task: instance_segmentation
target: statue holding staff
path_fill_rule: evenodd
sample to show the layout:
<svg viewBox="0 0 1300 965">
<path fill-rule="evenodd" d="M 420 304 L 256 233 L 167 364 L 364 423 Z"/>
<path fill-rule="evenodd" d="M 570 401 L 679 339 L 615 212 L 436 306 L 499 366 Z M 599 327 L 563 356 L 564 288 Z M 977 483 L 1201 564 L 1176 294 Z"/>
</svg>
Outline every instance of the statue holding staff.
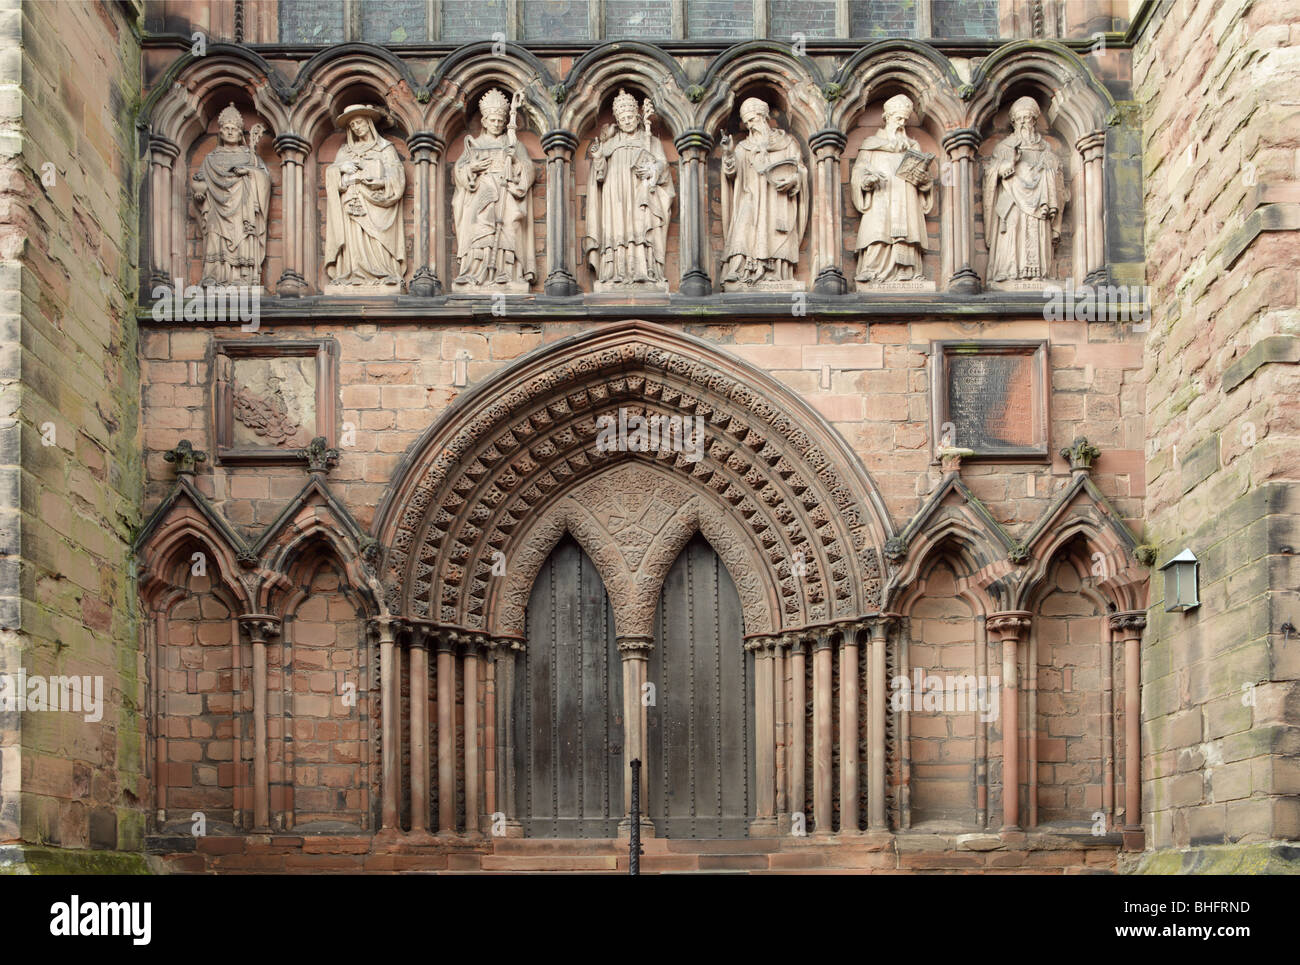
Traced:
<svg viewBox="0 0 1300 965">
<path fill-rule="evenodd" d="M 265 132 L 262 124 L 254 124 L 245 143 L 243 116 L 233 103 L 218 114 L 218 144 L 203 160 L 192 181 L 192 189 L 202 243 L 203 261 L 201 284 L 205 286 L 260 286 L 266 250 L 271 179 L 269 172 L 256 152 L 257 144 Z"/>
</svg>

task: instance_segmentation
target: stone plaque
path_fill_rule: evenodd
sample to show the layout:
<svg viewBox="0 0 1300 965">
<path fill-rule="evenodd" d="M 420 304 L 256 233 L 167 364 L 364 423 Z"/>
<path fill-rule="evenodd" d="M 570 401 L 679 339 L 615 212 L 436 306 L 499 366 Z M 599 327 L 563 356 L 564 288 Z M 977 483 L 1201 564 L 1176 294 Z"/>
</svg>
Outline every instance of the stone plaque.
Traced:
<svg viewBox="0 0 1300 965">
<path fill-rule="evenodd" d="M 329 446 L 335 442 L 336 347 L 332 340 L 278 340 L 256 338 L 220 340 L 214 346 L 214 414 L 217 457 L 222 464 L 255 463 L 296 463 L 305 461 L 304 449 L 316 436 L 324 436 Z"/>
<path fill-rule="evenodd" d="M 993 456 L 1046 455 L 1046 343 L 945 343 L 935 344 L 935 449 L 952 448 L 971 450 L 975 455 Z"/>
</svg>

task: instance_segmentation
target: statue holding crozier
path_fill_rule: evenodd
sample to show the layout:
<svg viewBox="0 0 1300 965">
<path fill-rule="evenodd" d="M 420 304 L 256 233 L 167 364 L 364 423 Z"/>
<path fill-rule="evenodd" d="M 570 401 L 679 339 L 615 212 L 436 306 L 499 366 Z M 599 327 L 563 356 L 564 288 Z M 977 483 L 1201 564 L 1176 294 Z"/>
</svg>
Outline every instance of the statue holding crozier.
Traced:
<svg viewBox="0 0 1300 965">
<path fill-rule="evenodd" d="M 583 240 L 583 250 L 595 277 L 596 292 L 634 288 L 668 291 L 665 267 L 668 228 L 675 191 L 668 161 L 659 139 L 650 131 L 655 109 L 647 97 L 639 108 L 635 97 L 621 90 L 612 103 L 616 124 L 608 125 L 591 143 L 587 201 L 587 235 Z"/>
<path fill-rule="evenodd" d="M 453 219 L 456 235 L 457 276 L 452 284 L 455 291 L 526 293 L 535 277 L 532 188 L 536 173 L 526 150 L 517 137 L 517 113 L 524 94 L 519 90 L 508 103 L 502 91 L 493 88 L 478 101 L 483 133 L 465 136 L 463 153 L 453 167 Z"/>
<path fill-rule="evenodd" d="M 264 126 L 254 123 L 245 142 L 243 116 L 233 103 L 218 114 L 218 144 L 204 158 L 192 180 L 192 193 L 201 238 L 203 258 L 201 281 L 202 286 L 260 286 L 266 250 L 271 179 L 269 171 L 256 152 L 258 142 L 264 134 Z"/>
</svg>

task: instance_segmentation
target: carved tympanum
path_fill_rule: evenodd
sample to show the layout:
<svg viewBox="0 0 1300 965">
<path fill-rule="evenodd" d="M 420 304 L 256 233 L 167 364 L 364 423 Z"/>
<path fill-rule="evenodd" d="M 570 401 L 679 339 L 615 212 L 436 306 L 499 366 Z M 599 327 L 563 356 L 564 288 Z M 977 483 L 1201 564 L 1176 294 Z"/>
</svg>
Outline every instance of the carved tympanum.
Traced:
<svg viewBox="0 0 1300 965">
<path fill-rule="evenodd" d="M 264 130 L 261 124 L 254 124 L 246 141 L 244 137 L 244 119 L 233 103 L 218 114 L 218 145 L 205 157 L 192 181 L 192 194 L 200 232 L 203 257 L 201 282 L 204 286 L 261 285 L 263 265 L 265 260 L 271 179 L 269 172 L 255 150 Z"/>
<path fill-rule="evenodd" d="M 989 251 L 988 281 L 1008 287 L 1032 284 L 1050 276 L 1055 246 L 1060 238 L 1063 210 L 1068 197 L 1061 159 L 1037 129 L 1040 109 L 1035 99 L 1025 96 L 1011 106 L 1012 133 L 997 145 L 987 167 L 984 180 L 985 236 Z"/>
<path fill-rule="evenodd" d="M 768 103 L 758 98 L 747 98 L 740 107 L 741 118 L 750 133 L 733 149 L 731 135 L 722 135 L 722 212 L 725 241 L 721 280 L 724 291 L 761 289 L 772 290 L 800 290 L 803 286 L 794 279 L 801 244 L 808 222 L 810 202 L 808 172 L 800 145 L 791 134 L 771 125 Z"/>
<path fill-rule="evenodd" d="M 640 287 L 667 291 L 665 264 L 667 235 L 675 189 L 664 149 L 650 128 L 654 110 L 648 97 L 640 108 L 633 96 L 621 90 L 612 104 L 616 125 L 610 125 L 592 142 L 587 202 L 587 232 L 583 247 L 596 278 L 596 292 Z"/>
<path fill-rule="evenodd" d="M 533 205 L 532 188 L 535 178 L 534 165 L 516 135 L 518 109 L 523 97 L 518 91 L 509 102 L 500 90 L 490 89 L 479 101 L 482 134 L 465 136 L 463 153 L 453 168 L 453 214 L 456 236 L 457 276 L 452 284 L 455 291 L 526 293 L 536 276 L 533 234 Z"/>
<path fill-rule="evenodd" d="M 346 143 L 340 147 L 335 159 L 326 170 L 325 272 L 329 279 L 328 291 L 351 293 L 366 289 L 393 292 L 400 291 L 406 258 L 402 201 L 406 184 L 404 165 L 393 144 L 379 135 L 374 121 L 385 116 L 381 109 L 366 105 L 351 105 L 336 120 L 336 124 L 347 131 Z"/>
</svg>

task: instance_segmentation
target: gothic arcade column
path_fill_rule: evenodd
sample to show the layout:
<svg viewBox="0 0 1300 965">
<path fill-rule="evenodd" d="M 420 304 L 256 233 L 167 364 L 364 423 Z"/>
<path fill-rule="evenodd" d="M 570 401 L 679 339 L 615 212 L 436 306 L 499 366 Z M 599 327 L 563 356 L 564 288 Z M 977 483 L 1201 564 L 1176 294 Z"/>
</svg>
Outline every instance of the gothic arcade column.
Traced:
<svg viewBox="0 0 1300 965">
<path fill-rule="evenodd" d="M 180 279 L 181 286 L 185 284 L 182 261 L 174 250 L 172 242 L 173 208 L 173 166 L 180 153 L 179 147 L 169 139 L 155 134 L 149 134 L 151 237 L 151 285 L 156 286 L 171 286 L 175 279 Z"/>
<path fill-rule="evenodd" d="M 269 639 L 280 635 L 280 619 L 269 614 L 246 614 L 239 617 L 240 628 L 248 635 L 252 645 L 254 740 L 253 758 L 254 764 L 254 831 L 270 832 L 269 783 L 269 757 L 267 715 L 267 660 L 266 645 Z"/>
<path fill-rule="evenodd" d="M 572 132 L 557 129 L 548 132 L 540 139 L 547 156 L 547 211 L 546 236 L 547 274 L 544 287 L 545 295 L 570 296 L 580 293 L 572 266 L 571 225 L 572 216 L 570 184 L 573 154 L 579 141 Z"/>
<path fill-rule="evenodd" d="M 432 132 L 422 131 L 412 135 L 407 144 L 416 169 L 416 186 L 414 202 L 415 236 L 415 259 L 417 267 L 408 287 L 410 294 L 425 297 L 443 294 L 442 285 L 436 273 L 437 229 L 438 220 L 437 212 L 441 211 L 442 181 L 439 171 L 439 162 L 445 146 L 444 141 Z"/>
<path fill-rule="evenodd" d="M 438 836 L 453 836 L 457 833 L 455 743 L 455 700 L 456 648 L 459 636 L 455 631 L 443 630 L 438 634 L 436 665 L 437 697 L 437 724 L 438 798 Z"/>
<path fill-rule="evenodd" d="M 1142 633 L 1146 625 L 1146 611 L 1122 611 L 1110 615 L 1110 628 L 1123 637 L 1125 666 L 1124 677 L 1125 720 L 1124 751 L 1125 772 L 1124 843 L 1127 850 L 1141 850 L 1144 840 L 1141 809 L 1141 767 L 1140 738 L 1141 716 L 1140 693 L 1140 648 Z"/>
<path fill-rule="evenodd" d="M 1084 285 L 1106 284 L 1104 238 L 1104 161 L 1106 138 L 1105 130 L 1091 132 L 1078 140 L 1076 147 L 1083 159 L 1082 196 L 1078 202 L 1082 208 L 1082 223 L 1084 230 Z"/>
<path fill-rule="evenodd" d="M 303 172 L 306 157 L 310 151 L 310 143 L 299 135 L 287 132 L 275 137 L 274 146 L 281 159 L 282 181 L 282 248 L 283 270 L 276 284 L 276 293 L 282 297 L 300 297 L 308 292 L 304 273 L 305 265 L 305 205 Z"/>
<path fill-rule="evenodd" d="M 681 276 L 679 290 L 683 295 L 702 296 L 710 294 L 712 289 L 708 266 L 706 180 L 705 173 L 708 156 L 712 147 L 712 139 L 707 132 L 698 129 L 685 132 L 674 141 L 680 160 L 679 237 Z"/>
<path fill-rule="evenodd" d="M 953 273 L 948 283 L 948 291 L 966 294 L 978 293 L 981 287 L 980 280 L 973 267 L 974 233 L 974 199 L 975 153 L 980 141 L 978 132 L 967 127 L 947 133 L 942 140 L 942 145 L 947 153 L 954 172 L 952 189 L 946 195 L 950 202 L 947 216 L 951 225 L 952 255 Z"/>
<path fill-rule="evenodd" d="M 429 746 L 428 693 L 429 667 L 428 657 L 430 637 L 436 637 L 434 631 L 427 627 L 417 626 L 412 629 L 409 640 L 410 754 L 410 832 L 413 837 L 430 837 L 428 820 L 429 804 Z"/>
<path fill-rule="evenodd" d="M 869 739 L 868 806 L 868 828 L 874 831 L 887 830 L 885 802 L 886 769 L 885 750 L 886 711 L 888 688 L 886 658 L 886 649 L 890 619 L 882 616 L 875 619 L 870 625 L 868 680 Z"/>
<path fill-rule="evenodd" d="M 840 665 L 840 833 L 857 833 L 859 829 L 859 668 L 858 626 L 851 626 L 843 629 Z"/>
<path fill-rule="evenodd" d="M 465 833 L 469 835 L 477 834 L 479 830 L 479 818 L 482 808 L 480 761 L 480 747 L 482 743 L 482 732 L 480 728 L 478 696 L 482 651 L 486 642 L 486 638 L 476 635 L 466 640 L 463 661 L 464 722 Z"/>
<path fill-rule="evenodd" d="M 493 705 L 492 711 L 496 739 L 492 750 L 496 763 L 496 787 L 495 804 L 490 834 L 508 837 L 523 837 L 523 830 L 518 818 L 516 795 L 516 773 L 512 711 L 516 682 L 517 657 L 525 651 L 528 642 L 519 638 L 500 637 L 493 640 L 492 652 L 493 666 Z M 498 818 L 504 818 L 503 822 L 498 826 Z"/>
<path fill-rule="evenodd" d="M 790 784 L 788 805 L 791 815 L 800 815 L 805 828 L 807 818 L 806 805 L 807 799 L 806 776 L 807 741 L 806 720 L 806 647 L 804 638 L 797 635 L 788 635 L 787 640 L 790 649 L 789 658 L 791 684 L 790 693 L 790 707 L 788 715 L 790 728 L 788 773 Z"/>
<path fill-rule="evenodd" d="M 814 153 L 816 170 L 813 206 L 816 213 L 812 220 L 815 232 L 814 257 L 815 278 L 813 288 L 817 294 L 840 295 L 847 293 L 848 287 L 841 264 L 842 239 L 842 194 L 840 182 L 840 158 L 846 144 L 845 135 L 837 129 L 826 128 L 816 132 L 808 142 Z"/>
<path fill-rule="evenodd" d="M 986 623 L 988 630 L 1000 639 L 1002 646 L 1002 658 L 1001 711 L 1003 723 L 1002 747 L 1003 751 L 1002 779 L 1003 801 L 1003 830 L 1019 829 L 1020 746 L 1019 727 L 1018 645 L 1028 632 L 1032 615 L 1026 611 L 1006 611 L 989 615 Z"/>
</svg>

